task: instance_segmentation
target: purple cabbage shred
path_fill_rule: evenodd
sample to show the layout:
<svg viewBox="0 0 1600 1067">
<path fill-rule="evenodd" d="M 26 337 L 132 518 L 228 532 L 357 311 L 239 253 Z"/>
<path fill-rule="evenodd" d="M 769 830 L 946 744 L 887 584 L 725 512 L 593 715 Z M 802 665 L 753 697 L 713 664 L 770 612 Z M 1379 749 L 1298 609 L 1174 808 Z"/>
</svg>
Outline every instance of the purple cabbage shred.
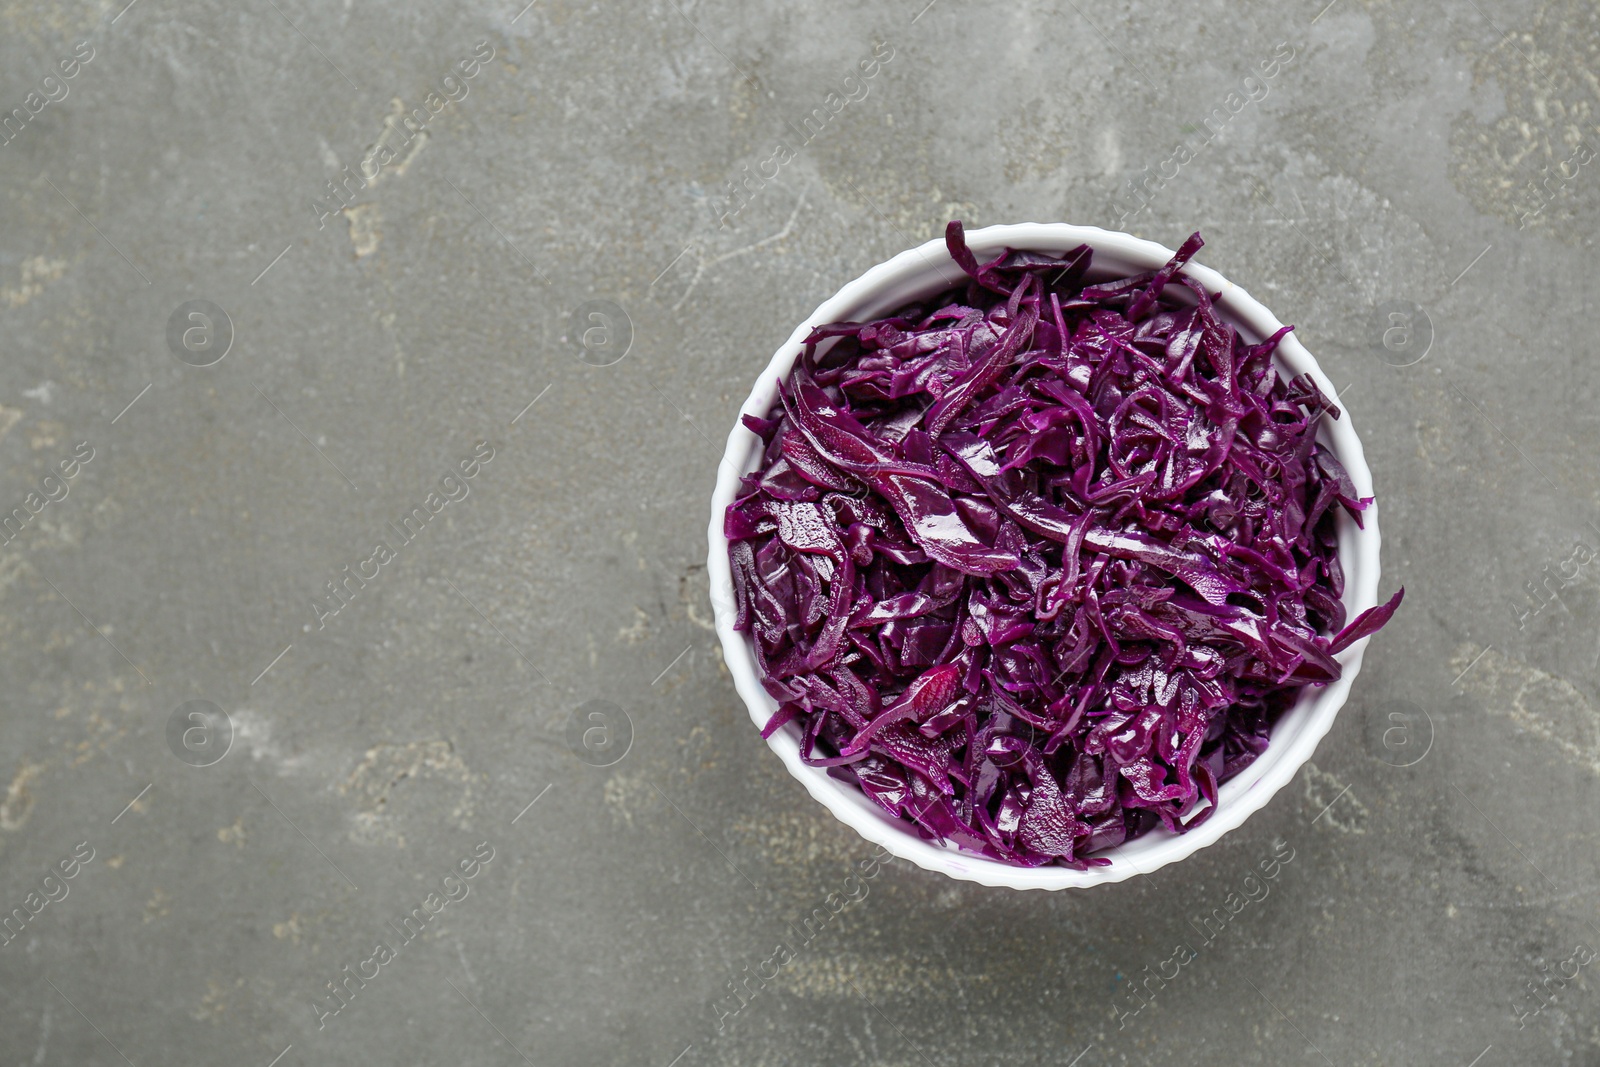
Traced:
<svg viewBox="0 0 1600 1067">
<path fill-rule="evenodd" d="M 1335 655 L 1388 622 L 1404 593 L 1347 621 L 1335 527 L 1341 509 L 1359 525 L 1366 507 L 1335 455 L 1315 441 L 1319 419 L 1341 414 L 1308 375 L 1284 379 L 1271 358 L 1288 327 L 1253 345 L 1217 314 L 1212 295 L 1180 271 L 1203 243 L 1195 233 L 1159 271 L 1086 285 L 1092 250 L 1084 245 L 1060 257 L 1013 250 L 979 264 L 954 220 L 945 239 L 967 283 L 868 323 L 836 323 L 814 329 L 767 417 L 744 419 L 765 448 L 725 517 L 737 603 L 736 629 L 751 634 L 764 687 L 781 705 L 762 734 L 798 723 L 804 760 L 858 786 L 879 807 L 924 835 L 1013 865 L 1085 867 L 1110 862 L 1094 854 L 1161 825 L 1182 833 L 1215 812 L 1219 787 L 1265 751 L 1273 725 L 1303 687 L 1339 678 Z"/>
</svg>

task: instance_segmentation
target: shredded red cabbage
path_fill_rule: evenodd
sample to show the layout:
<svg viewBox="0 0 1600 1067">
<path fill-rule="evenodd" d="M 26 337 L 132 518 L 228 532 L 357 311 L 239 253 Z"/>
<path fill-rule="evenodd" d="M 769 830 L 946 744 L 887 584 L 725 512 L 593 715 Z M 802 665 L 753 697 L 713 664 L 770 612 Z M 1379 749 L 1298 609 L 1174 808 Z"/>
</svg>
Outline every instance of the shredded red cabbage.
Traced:
<svg viewBox="0 0 1600 1067">
<path fill-rule="evenodd" d="M 1319 419 L 1340 415 L 1309 375 L 1284 380 L 1271 358 L 1288 327 L 1254 345 L 1218 316 L 1210 293 L 1179 271 L 1203 244 L 1197 232 L 1160 271 L 1085 286 L 1092 250 L 1083 245 L 1060 257 L 1013 249 L 980 265 L 955 220 L 945 239 L 968 284 L 869 323 L 836 323 L 814 329 L 767 418 L 744 418 L 766 449 L 725 516 L 737 605 L 736 630 L 751 633 L 764 687 L 781 704 L 762 736 L 798 719 L 805 761 L 855 783 L 882 808 L 928 837 L 1014 864 L 1084 867 L 1109 861 L 1092 854 L 1161 825 L 1182 833 L 1215 811 L 1218 786 L 1255 760 L 1300 689 L 1339 677 L 1335 654 L 1388 622 L 1404 593 L 1346 623 L 1334 518 L 1341 507 L 1359 524 L 1365 506 L 1337 458 L 1314 440 Z M 1186 286 L 1194 302 L 1173 300 L 1169 285 Z"/>
</svg>

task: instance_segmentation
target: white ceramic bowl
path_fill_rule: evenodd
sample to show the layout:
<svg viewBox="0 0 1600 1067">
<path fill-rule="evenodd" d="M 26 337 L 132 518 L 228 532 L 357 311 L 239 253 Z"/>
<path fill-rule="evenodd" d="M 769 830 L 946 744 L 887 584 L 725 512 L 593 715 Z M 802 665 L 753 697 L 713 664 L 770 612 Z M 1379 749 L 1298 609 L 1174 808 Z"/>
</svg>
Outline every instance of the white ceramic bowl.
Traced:
<svg viewBox="0 0 1600 1067">
<path fill-rule="evenodd" d="M 1248 768 L 1221 786 L 1217 813 L 1197 828 L 1180 836 L 1160 828 L 1100 854 L 1112 862 L 1082 872 L 1058 867 L 1021 868 L 923 839 L 907 824 L 894 821 L 855 787 L 801 762 L 799 725 L 793 722 L 776 732 L 767 743 L 816 801 L 868 840 L 921 867 L 964 880 L 1017 889 L 1058 889 L 1121 881 L 1188 857 L 1243 823 L 1293 777 L 1330 728 L 1360 669 L 1364 639 L 1337 657 L 1343 668 L 1340 680 L 1321 688 L 1308 687 L 1275 725 L 1268 749 Z M 791 335 L 760 374 L 740 413 L 766 417 L 776 400 L 778 384 L 801 353 L 804 339 L 815 326 L 842 320 L 867 321 L 964 280 L 941 240 L 933 240 L 877 265 L 824 302 Z M 723 515 L 738 491 L 739 480 L 760 462 L 761 440 L 737 421 L 729 436 L 711 505 L 708 564 L 716 627 L 729 671 L 757 726 L 764 726 L 778 706 L 760 684 L 750 637 L 734 631 L 735 604 Z M 968 244 L 982 262 L 1008 247 L 1060 254 L 1085 243 L 1094 248 L 1092 282 L 1158 268 L 1173 256 L 1172 249 L 1123 233 L 1073 225 L 1025 223 L 984 228 L 967 234 Z M 1340 510 L 1338 555 L 1346 577 L 1344 604 L 1350 618 L 1377 603 L 1380 537 L 1375 507 L 1367 509 L 1361 529 Z M 1217 272 L 1190 261 L 1183 272 L 1217 295 L 1217 311 L 1251 342 L 1260 342 L 1282 326 L 1271 312 Z M 1318 438 L 1339 457 L 1361 496 L 1372 496 L 1371 475 L 1347 410 L 1339 420 L 1322 419 Z M 1311 373 L 1324 393 L 1337 400 L 1332 384 L 1292 333 L 1276 348 L 1276 362 L 1294 373 Z M 1174 285 L 1166 292 L 1182 298 L 1189 290 Z"/>
</svg>

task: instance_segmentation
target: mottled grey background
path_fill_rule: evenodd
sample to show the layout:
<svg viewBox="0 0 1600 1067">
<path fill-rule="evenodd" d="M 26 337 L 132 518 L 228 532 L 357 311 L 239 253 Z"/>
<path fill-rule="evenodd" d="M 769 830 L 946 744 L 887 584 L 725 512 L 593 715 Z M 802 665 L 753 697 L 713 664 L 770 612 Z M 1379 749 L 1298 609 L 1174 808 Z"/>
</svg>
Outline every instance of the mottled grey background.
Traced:
<svg viewBox="0 0 1600 1067">
<path fill-rule="evenodd" d="M 82 841 L 95 856 L 0 954 L 0 1062 L 11 1064 L 674 1064 L 1600 1064 L 1600 995 L 1593 966 L 1534 1000 L 1526 986 L 1600 940 L 1595 810 L 1600 794 L 1600 567 L 1558 576 L 1579 542 L 1600 547 L 1594 319 L 1600 16 L 1581 0 L 1203 2 L 836 3 L 319 3 L 284 0 L 41 0 L 0 5 L 0 113 L 28 117 L 0 153 L 0 514 L 11 514 L 82 441 L 94 456 L 0 553 L 0 909 L 20 908 Z M 845 281 L 960 217 L 972 225 L 1029 220 L 1115 225 L 1143 180 L 1150 202 L 1120 226 L 1171 245 L 1201 228 L 1203 256 L 1294 324 L 1349 401 L 1383 504 L 1384 588 L 1409 591 L 1312 766 L 1226 841 L 1148 879 L 1055 895 L 984 889 L 893 864 L 721 1032 L 715 1006 L 870 850 L 806 797 L 759 741 L 718 657 L 704 567 L 707 503 L 723 438 L 752 379 L 793 325 Z M 321 629 L 312 603 L 483 440 L 495 450 L 469 487 Z M 322 1030 L 312 1003 L 483 841 L 494 860 Z M 482 41 L 495 54 L 406 153 L 336 213 L 315 202 Z M 714 216 L 724 193 L 883 45 L 893 56 L 726 228 Z M 1281 837 L 1295 859 L 1135 1016 L 1128 987 L 1195 933 Z M 168 350 L 168 316 L 191 299 L 223 307 L 236 335 L 225 359 L 195 368 Z M 223 708 L 234 735 L 221 761 L 195 768 L 168 750 L 168 718 L 192 699 Z M 582 763 L 567 743 L 570 713 L 596 699 L 627 712 L 632 746 L 608 768 Z M 634 333 L 626 359 L 585 361 L 568 313 L 594 299 L 622 307 Z M 1387 711 L 1408 705 L 1417 764 L 1395 767 Z M 94 50 L 57 101 L 38 88 L 81 40 Z M 1268 81 L 1246 81 L 1283 43 L 1294 56 Z"/>
</svg>

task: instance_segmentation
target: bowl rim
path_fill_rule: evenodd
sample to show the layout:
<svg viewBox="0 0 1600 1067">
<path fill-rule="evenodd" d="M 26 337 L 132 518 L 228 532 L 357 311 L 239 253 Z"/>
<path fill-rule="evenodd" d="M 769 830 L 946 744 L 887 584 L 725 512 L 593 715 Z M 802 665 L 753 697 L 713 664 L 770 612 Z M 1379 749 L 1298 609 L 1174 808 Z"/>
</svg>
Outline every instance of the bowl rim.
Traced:
<svg viewBox="0 0 1600 1067">
<path fill-rule="evenodd" d="M 927 840 L 877 807 L 859 790 L 800 760 L 798 728 L 792 723 L 774 733 L 766 742 L 816 802 L 867 840 L 924 869 L 994 887 L 1056 890 L 1119 882 L 1187 858 L 1238 827 L 1292 779 L 1330 729 L 1359 672 L 1367 640 L 1363 638 L 1335 657 L 1342 666 L 1340 679 L 1321 688 L 1308 686 L 1274 726 L 1272 740 L 1259 758 L 1221 787 L 1217 811 L 1201 825 L 1180 835 L 1160 828 L 1098 854 L 1112 862 L 1083 871 L 1053 866 L 1024 868 Z M 903 294 L 956 285 L 964 278 L 940 237 L 876 264 L 819 305 L 784 341 L 758 376 L 730 431 L 711 502 L 708 567 L 714 622 L 728 671 L 756 726 L 762 728 L 778 705 L 761 686 L 750 639 L 732 628 L 736 611 L 723 515 L 738 493 L 740 479 L 759 461 L 759 438 L 742 423 L 742 415 L 766 416 L 777 396 L 777 384 L 801 353 L 805 337 L 818 325 L 879 316 L 915 297 Z M 1057 254 L 1088 243 L 1098 263 L 1129 274 L 1159 268 L 1175 254 L 1163 245 L 1122 232 L 1065 223 L 1018 223 L 986 227 L 965 233 L 968 245 L 981 261 L 1007 247 Z M 1364 512 L 1362 527 L 1340 515 L 1339 556 L 1347 578 L 1343 601 L 1349 618 L 1377 604 L 1380 538 L 1376 502 Z M 1218 272 L 1191 260 L 1180 272 L 1207 287 L 1221 317 L 1260 341 L 1283 326 L 1272 312 Z M 1349 412 L 1341 407 L 1341 418 L 1323 420 L 1319 433 L 1345 467 L 1360 496 L 1372 497 L 1371 474 Z M 1274 361 L 1296 373 L 1310 373 L 1324 393 L 1337 405 L 1337 391 L 1293 331 L 1280 341 Z"/>
</svg>

